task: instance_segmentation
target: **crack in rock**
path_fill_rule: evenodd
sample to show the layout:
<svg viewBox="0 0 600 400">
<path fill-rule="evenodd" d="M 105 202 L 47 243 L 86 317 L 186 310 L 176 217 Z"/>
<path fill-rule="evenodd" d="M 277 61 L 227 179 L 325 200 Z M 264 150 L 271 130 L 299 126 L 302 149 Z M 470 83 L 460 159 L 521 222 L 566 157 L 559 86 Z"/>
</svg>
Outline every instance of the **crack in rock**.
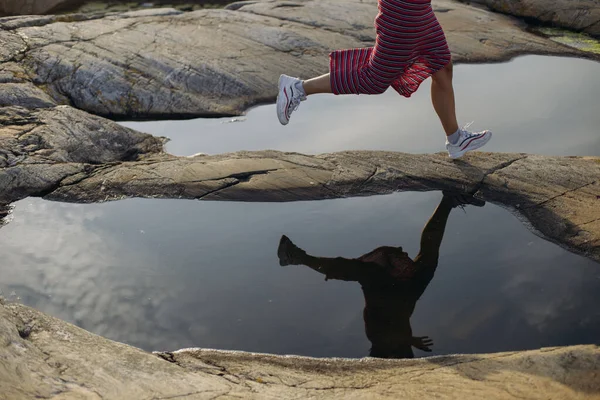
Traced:
<svg viewBox="0 0 600 400">
<path fill-rule="evenodd" d="M 597 183 L 597 181 L 593 181 L 579 186 L 573 189 L 571 189 L 564 191 L 564 192 L 557 195 L 551 197 L 539 203 L 531 205 L 531 206 L 524 207 L 524 209 L 539 207 L 549 202 L 565 195 L 573 192 L 578 191 L 584 188 Z"/>
</svg>

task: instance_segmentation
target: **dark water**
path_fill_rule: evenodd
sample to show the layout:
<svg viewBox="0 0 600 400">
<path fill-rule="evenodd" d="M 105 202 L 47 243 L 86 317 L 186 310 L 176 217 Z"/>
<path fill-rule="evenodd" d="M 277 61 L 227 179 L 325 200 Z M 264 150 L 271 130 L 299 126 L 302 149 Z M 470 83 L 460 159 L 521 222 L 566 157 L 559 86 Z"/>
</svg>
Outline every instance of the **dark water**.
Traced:
<svg viewBox="0 0 600 400">
<path fill-rule="evenodd" d="M 301 105 L 288 126 L 281 127 L 276 117 L 274 104 L 252 109 L 242 122 L 226 123 L 232 119 L 146 122 L 128 122 L 123 125 L 154 134 L 172 138 L 166 149 L 176 155 L 189 155 L 201 152 L 212 154 L 241 150 L 257 150 L 272 149 L 312 154 L 354 149 L 369 149 L 424 153 L 444 151 L 444 139 L 439 121 L 430 103 L 430 81 L 429 80 L 409 99 L 404 99 L 391 90 L 380 96 L 341 96 L 321 95 L 312 97 Z M 534 56 L 526 56 L 507 63 L 489 65 L 460 65 L 455 68 L 455 87 L 459 123 L 466 123 L 474 120 L 473 129 L 492 129 L 494 137 L 484 150 L 499 152 L 522 152 L 551 155 L 600 155 L 600 63 L 581 59 Z"/>
<path fill-rule="evenodd" d="M 281 234 L 285 234 L 312 255 L 355 258 L 380 246 L 402 246 L 412 258 L 418 253 L 421 231 L 443 196 L 438 192 L 424 193 L 403 193 L 376 197 L 278 204 L 217 203 L 175 200 L 130 200 L 98 205 L 72 205 L 29 199 L 17 203 L 12 222 L 0 229 L 0 289 L 7 298 L 30 305 L 99 334 L 150 350 L 170 350 L 192 346 L 300 355 L 360 357 L 368 355 L 371 344 L 365 334 L 363 315 L 364 300 L 359 283 L 324 279 L 321 274 L 305 266 L 279 267 L 276 251 Z M 430 336 L 434 342 L 432 354 L 487 352 L 600 342 L 600 265 L 564 250 L 531 234 L 511 213 L 489 203 L 481 208 L 452 209 L 449 216 L 435 275 L 416 306 L 410 322 L 414 336 Z M 416 349 L 415 356 L 427 354 Z"/>
</svg>

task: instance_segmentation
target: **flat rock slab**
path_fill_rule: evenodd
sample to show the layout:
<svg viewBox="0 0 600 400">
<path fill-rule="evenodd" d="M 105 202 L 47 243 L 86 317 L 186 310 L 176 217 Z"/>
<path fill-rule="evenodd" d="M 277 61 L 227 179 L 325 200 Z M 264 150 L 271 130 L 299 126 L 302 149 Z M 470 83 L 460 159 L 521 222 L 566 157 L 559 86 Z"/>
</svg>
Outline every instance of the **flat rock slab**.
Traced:
<svg viewBox="0 0 600 400">
<path fill-rule="evenodd" d="M 312 156 L 274 151 L 242 152 L 212 156 L 176 157 L 163 152 L 163 139 L 129 129 L 110 121 L 67 106 L 33 110 L 15 107 L 0 107 L 0 204 L 8 204 L 29 196 L 69 202 L 99 202 L 133 197 L 272 202 L 325 199 L 382 194 L 397 191 L 447 190 L 472 193 L 488 201 L 508 207 L 522 217 L 537 234 L 600 262 L 600 158 L 586 157 L 555 157 L 521 154 L 474 152 L 458 160 L 451 160 L 444 154 L 411 154 L 391 152 L 355 151 Z"/>
<path fill-rule="evenodd" d="M 68 6 L 80 3 L 80 0 L 0 0 L 0 15 L 20 15 L 43 14 L 50 12 L 55 9 L 62 6 Z"/>
<path fill-rule="evenodd" d="M 591 345 L 496 354 L 447 356 L 412 360 L 350 359 L 319 359 L 191 349 L 172 352 L 151 354 L 124 344 L 111 341 L 22 305 L 0 304 L 0 392 L 5 400 L 33 398 L 78 399 L 213 399 L 217 398 L 282 399 L 286 398 L 403 399 L 441 398 L 448 399 L 598 399 L 600 395 L 600 347 Z"/>
<path fill-rule="evenodd" d="M 521 217 L 543 237 L 600 262 L 600 158 L 554 157 L 501 153 L 472 153 L 457 161 L 452 161 L 444 154 L 420 155 L 389 152 L 356 151 L 312 156 L 271 151 L 258 152 L 243 152 L 214 156 L 178 157 L 166 155 L 151 156 L 137 162 L 123 163 L 103 169 L 59 187 L 46 195 L 47 199 L 80 202 L 94 202 L 134 197 L 151 197 L 238 201 L 261 201 L 272 202 L 325 199 L 388 193 L 396 191 L 415 191 L 446 190 L 473 193 L 485 200 L 508 207 Z"/>
<path fill-rule="evenodd" d="M 275 99 L 277 79 L 282 72 L 305 78 L 328 72 L 328 54 L 335 49 L 373 46 L 375 37 L 374 18 L 377 12 L 376 0 L 353 0 L 341 2 L 334 0 L 301 0 L 297 1 L 250 1 L 235 3 L 225 9 L 201 10 L 183 13 L 174 9 L 151 9 L 103 16 L 78 15 L 17 17 L 0 19 L 0 82 L 4 83 L 0 98 L 0 104 L 32 108 L 68 105 L 99 115 L 115 118 L 152 118 L 239 115 L 250 106 Z M 520 54 L 586 55 L 582 52 L 526 32 L 516 19 L 448 0 L 434 0 L 434 9 L 446 32 L 455 62 L 489 62 L 506 60 Z"/>
<path fill-rule="evenodd" d="M 584 32 L 596 37 L 600 37 L 600 2 L 597 0 L 489 0 L 469 0 L 469 2 L 484 4 L 493 10 L 511 15 L 522 17 L 531 18 L 544 23 L 548 23 L 573 30 Z"/>
<path fill-rule="evenodd" d="M 58 187 L 79 174 L 86 176 L 107 163 L 134 160 L 146 153 L 158 153 L 162 151 L 165 140 L 125 128 L 111 121 L 68 107 L 59 106 L 52 108 L 32 110 L 16 107 L 8 107 L 0 108 L 0 193 L 0 204 L 10 203 L 16 199 L 31 196 L 38 196 L 51 192 Z"/>
</svg>

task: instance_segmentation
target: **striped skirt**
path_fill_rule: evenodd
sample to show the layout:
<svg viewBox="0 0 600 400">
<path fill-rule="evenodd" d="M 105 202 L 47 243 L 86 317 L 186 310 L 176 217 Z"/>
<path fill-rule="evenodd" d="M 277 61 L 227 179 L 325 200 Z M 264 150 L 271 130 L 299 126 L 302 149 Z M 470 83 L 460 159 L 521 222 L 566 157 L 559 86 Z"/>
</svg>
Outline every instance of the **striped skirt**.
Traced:
<svg viewBox="0 0 600 400">
<path fill-rule="evenodd" d="M 401 95 L 408 97 L 417 90 L 421 83 L 451 61 L 451 56 L 444 33 L 432 9 L 430 0 L 378 0 L 379 12 L 374 22 L 377 34 L 375 46 L 370 48 L 354 49 L 335 51 L 330 54 L 330 76 L 333 94 L 381 94 L 391 86 Z"/>
</svg>

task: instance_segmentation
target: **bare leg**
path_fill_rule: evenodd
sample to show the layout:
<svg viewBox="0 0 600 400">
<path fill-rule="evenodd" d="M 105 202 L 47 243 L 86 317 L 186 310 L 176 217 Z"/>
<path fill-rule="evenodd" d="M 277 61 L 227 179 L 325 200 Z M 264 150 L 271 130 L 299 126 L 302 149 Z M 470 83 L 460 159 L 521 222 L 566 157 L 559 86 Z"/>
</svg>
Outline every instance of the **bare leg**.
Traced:
<svg viewBox="0 0 600 400">
<path fill-rule="evenodd" d="M 452 79 L 453 74 L 452 69 L 452 65 L 450 62 L 449 64 L 432 76 L 431 95 L 433 106 L 441 122 L 447 136 L 450 136 L 458 130 L 458 124 L 455 109 L 455 100 Z"/>
<path fill-rule="evenodd" d="M 303 80 L 303 85 L 305 92 L 307 96 L 309 95 L 323 93 L 332 93 L 330 78 L 330 74 L 326 74 L 321 76 L 304 81 Z"/>
</svg>

